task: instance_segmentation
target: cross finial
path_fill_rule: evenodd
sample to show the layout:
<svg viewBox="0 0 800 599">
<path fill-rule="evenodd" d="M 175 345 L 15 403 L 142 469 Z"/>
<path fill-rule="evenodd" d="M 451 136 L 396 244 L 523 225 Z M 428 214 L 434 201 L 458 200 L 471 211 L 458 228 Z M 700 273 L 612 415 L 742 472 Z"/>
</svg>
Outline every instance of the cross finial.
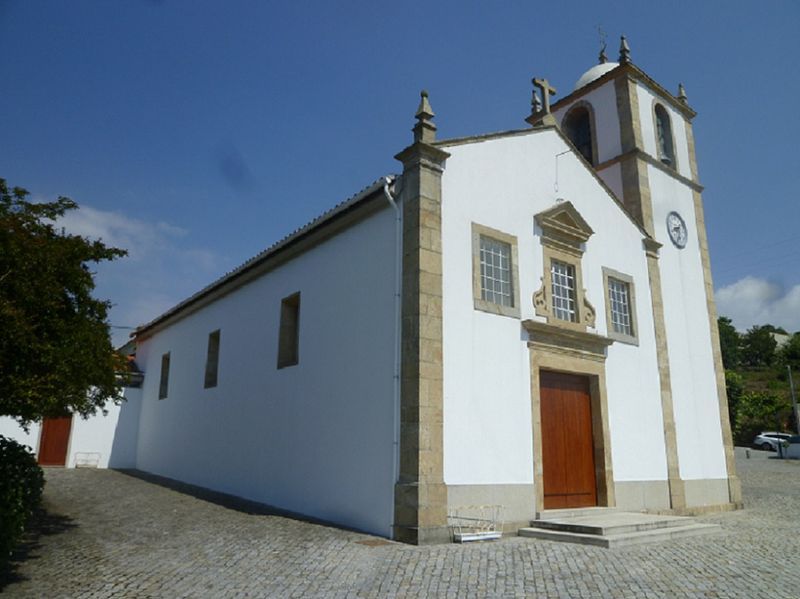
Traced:
<svg viewBox="0 0 800 599">
<path fill-rule="evenodd" d="M 547 79 L 534 78 L 532 81 L 533 85 L 540 90 L 543 98 L 543 110 L 545 114 L 550 114 L 550 96 L 556 94 L 557 90 L 553 87 L 552 87 Z"/>
<path fill-rule="evenodd" d="M 626 64 L 631 62 L 630 49 L 626 38 L 623 34 L 621 37 L 619 53 L 619 64 Z"/>
<path fill-rule="evenodd" d="M 606 49 L 607 45 L 606 40 L 606 34 L 602 28 L 603 27 L 597 26 L 598 34 L 600 38 L 601 47 L 598 58 L 600 64 L 605 64 L 608 60 L 606 53 Z"/>
<path fill-rule="evenodd" d="M 678 100 L 684 104 L 688 104 L 688 100 L 685 89 L 682 83 L 679 83 L 678 90 L 678 97 L 677 95 Z"/>
<path fill-rule="evenodd" d="M 435 116 L 428 99 L 428 94 L 427 90 L 422 90 L 420 94 L 420 102 L 415 116 L 417 122 L 413 129 L 414 137 L 414 142 L 432 143 L 435 139 L 436 126 L 431 119 Z"/>
</svg>

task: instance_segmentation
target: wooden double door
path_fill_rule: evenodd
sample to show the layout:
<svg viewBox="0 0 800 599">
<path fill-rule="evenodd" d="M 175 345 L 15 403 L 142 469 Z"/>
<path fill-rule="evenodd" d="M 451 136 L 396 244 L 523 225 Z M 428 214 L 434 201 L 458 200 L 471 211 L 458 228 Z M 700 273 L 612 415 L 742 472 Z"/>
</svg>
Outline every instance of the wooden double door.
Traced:
<svg viewBox="0 0 800 599">
<path fill-rule="evenodd" d="M 540 395 L 544 509 L 572 508 L 597 506 L 597 487 L 594 454 L 591 395 L 588 377 L 545 371 L 540 371 Z"/>
</svg>

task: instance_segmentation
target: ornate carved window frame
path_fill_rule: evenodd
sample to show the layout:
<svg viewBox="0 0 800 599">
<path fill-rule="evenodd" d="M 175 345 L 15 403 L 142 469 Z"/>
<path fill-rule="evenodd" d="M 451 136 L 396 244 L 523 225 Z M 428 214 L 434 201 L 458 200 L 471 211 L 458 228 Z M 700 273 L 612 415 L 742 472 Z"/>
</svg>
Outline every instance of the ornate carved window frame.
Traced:
<svg viewBox="0 0 800 599">
<path fill-rule="evenodd" d="M 518 248 L 517 237 L 480 224 L 472 223 L 472 253 L 473 275 L 473 291 L 474 309 L 506 317 L 520 318 L 519 282 L 518 271 Z M 506 306 L 482 299 L 481 282 L 480 240 L 482 236 L 501 242 L 510 246 L 510 265 L 512 306 Z"/>
<path fill-rule="evenodd" d="M 637 319 L 635 287 L 633 279 L 631 276 L 606 267 L 602 267 L 603 275 L 607 337 L 624 343 L 639 346 L 638 331 L 638 321 Z M 609 278 L 613 278 L 627 285 L 628 292 L 629 312 L 629 316 L 631 325 L 632 335 L 621 333 L 614 331 L 612 322 L 611 305 Z"/>
<path fill-rule="evenodd" d="M 581 264 L 586 242 L 594 232 L 570 202 L 566 201 L 535 215 L 534 220 L 541 230 L 541 241 L 543 248 L 543 263 L 544 267 L 541 287 L 533 296 L 535 314 L 545 318 L 548 323 L 552 325 L 584 332 L 589 327 L 594 328 L 596 317 L 595 309 L 588 300 L 584 289 Z M 561 320 L 554 315 L 552 301 L 552 283 L 551 264 L 555 260 L 571 265 L 575 272 L 575 303 L 576 317 L 575 321 Z"/>
</svg>

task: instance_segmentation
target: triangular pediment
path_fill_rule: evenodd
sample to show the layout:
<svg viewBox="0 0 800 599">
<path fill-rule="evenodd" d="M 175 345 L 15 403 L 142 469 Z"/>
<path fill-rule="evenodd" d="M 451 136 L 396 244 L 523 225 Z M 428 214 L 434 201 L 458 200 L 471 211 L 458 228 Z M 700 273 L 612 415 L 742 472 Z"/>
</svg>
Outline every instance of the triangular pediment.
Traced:
<svg viewBox="0 0 800 599">
<path fill-rule="evenodd" d="M 578 243 L 587 241 L 594 231 L 570 201 L 563 201 L 548 209 L 535 215 L 535 221 L 542 229 L 544 236 L 550 236 L 565 237 Z"/>
</svg>

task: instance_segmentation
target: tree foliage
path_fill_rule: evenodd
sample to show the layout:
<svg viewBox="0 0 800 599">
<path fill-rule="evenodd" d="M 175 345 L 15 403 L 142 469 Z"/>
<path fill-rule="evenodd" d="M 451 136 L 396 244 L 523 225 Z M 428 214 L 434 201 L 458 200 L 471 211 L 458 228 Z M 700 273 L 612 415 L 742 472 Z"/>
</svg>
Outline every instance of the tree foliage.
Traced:
<svg viewBox="0 0 800 599">
<path fill-rule="evenodd" d="M 746 332 L 742 339 L 741 348 L 741 357 L 744 364 L 751 367 L 760 367 L 771 366 L 774 362 L 776 351 L 777 343 L 772 334 L 774 327 L 768 326 L 754 326 Z"/>
<path fill-rule="evenodd" d="M 792 369 L 793 373 L 800 373 L 800 331 L 791 336 L 787 343 L 782 346 L 779 351 L 779 361 L 783 370 L 789 365 Z"/>
<path fill-rule="evenodd" d="M 742 376 L 738 373 L 732 370 L 725 370 L 725 379 L 729 413 L 729 418 L 731 430 L 735 431 L 736 427 L 737 418 L 742 399 L 744 395 L 744 382 Z"/>
<path fill-rule="evenodd" d="M 734 327 L 730 318 L 722 316 L 718 318 L 719 335 L 723 365 L 726 370 L 738 368 L 740 364 L 740 349 L 741 337 Z"/>
<path fill-rule="evenodd" d="M 112 349 L 107 318 L 110 302 L 93 299 L 94 275 L 88 265 L 117 258 L 126 254 L 124 250 L 106 247 L 101 241 L 93 241 L 58 230 L 53 221 L 79 206 L 65 196 L 48 203 L 34 203 L 27 200 L 29 193 L 20 187 L 9 188 L 4 179 L 0 179 L 0 332 L 0 415 L 11 415 L 24 424 L 45 417 L 77 413 L 86 417 L 103 406 L 109 399 L 119 400 L 121 387 L 115 373 L 124 370 L 124 360 Z"/>
</svg>

